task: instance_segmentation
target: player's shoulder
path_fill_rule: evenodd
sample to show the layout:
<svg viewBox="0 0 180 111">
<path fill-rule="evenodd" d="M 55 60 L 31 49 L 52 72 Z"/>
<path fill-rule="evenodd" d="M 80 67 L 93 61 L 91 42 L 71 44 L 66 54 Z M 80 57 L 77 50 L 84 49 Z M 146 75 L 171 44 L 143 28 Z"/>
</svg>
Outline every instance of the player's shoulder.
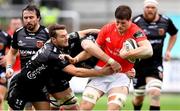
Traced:
<svg viewBox="0 0 180 111">
<path fill-rule="evenodd" d="M 143 19 L 143 15 L 142 14 L 138 14 L 140 15 L 137 15 L 132 18 L 132 22 L 136 23 Z"/>
<path fill-rule="evenodd" d="M 45 33 L 49 33 L 49 32 L 48 28 L 42 25 L 40 25 L 40 29 L 44 31 Z"/>
<path fill-rule="evenodd" d="M 42 54 L 47 56 L 48 58 L 48 55 L 52 52 L 53 48 L 53 46 L 51 42 L 50 41 L 49 39 L 43 46 L 41 49 L 40 49 Z"/>
<path fill-rule="evenodd" d="M 18 33 L 24 29 L 24 27 L 22 27 L 18 28 L 15 32 L 16 33 Z"/>
<path fill-rule="evenodd" d="M 0 32 L 2 35 L 2 36 L 7 37 L 9 36 L 8 33 L 2 30 Z"/>
<path fill-rule="evenodd" d="M 160 17 L 163 19 L 168 20 L 170 19 L 167 15 L 161 14 L 160 13 Z"/>
</svg>

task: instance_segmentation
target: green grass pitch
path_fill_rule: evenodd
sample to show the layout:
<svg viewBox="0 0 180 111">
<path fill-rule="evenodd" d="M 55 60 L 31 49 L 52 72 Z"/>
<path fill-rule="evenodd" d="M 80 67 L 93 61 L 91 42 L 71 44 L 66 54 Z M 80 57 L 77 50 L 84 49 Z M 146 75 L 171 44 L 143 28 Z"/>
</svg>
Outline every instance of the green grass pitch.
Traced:
<svg viewBox="0 0 180 111">
<path fill-rule="evenodd" d="M 167 110 L 169 111 L 172 110 L 170 111 L 175 110 L 180 110 L 180 93 L 176 93 L 178 94 L 162 94 L 161 99 L 161 110 Z M 97 103 L 94 109 L 92 110 L 106 110 L 107 108 L 107 97 L 105 96 L 103 96 Z M 126 102 L 125 107 L 123 109 L 124 111 L 127 110 L 133 110 L 133 107 L 131 102 L 132 100 L 132 94 L 129 94 L 129 95 Z M 148 96 L 146 96 L 142 109 L 143 110 L 148 110 L 149 108 L 149 100 Z M 4 105 L 5 106 L 5 110 L 9 109 L 8 108 L 8 106 L 6 102 Z M 79 99 L 80 101 L 81 99 L 81 94 L 76 94 Z"/>
<path fill-rule="evenodd" d="M 161 99 L 161 110 L 180 110 L 180 93 L 178 94 L 162 94 Z M 107 97 L 105 96 L 101 98 L 97 103 L 94 109 L 95 110 L 106 110 L 107 108 Z M 125 106 L 123 109 L 124 111 L 127 110 L 133 110 L 133 107 L 131 102 L 132 100 L 132 96 L 133 98 L 132 94 L 130 94 L 127 99 Z M 149 110 L 149 99 L 147 95 L 143 104 L 142 110 Z M 79 94 L 78 95 L 78 96 L 81 100 L 81 95 Z"/>
</svg>

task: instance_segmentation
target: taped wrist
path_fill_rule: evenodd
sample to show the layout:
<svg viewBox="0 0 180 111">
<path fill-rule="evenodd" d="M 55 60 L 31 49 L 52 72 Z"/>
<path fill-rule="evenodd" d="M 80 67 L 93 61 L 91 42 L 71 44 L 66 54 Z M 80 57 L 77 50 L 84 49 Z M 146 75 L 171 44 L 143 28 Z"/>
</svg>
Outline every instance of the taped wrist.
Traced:
<svg viewBox="0 0 180 111">
<path fill-rule="evenodd" d="M 12 69 L 12 65 L 7 65 L 6 68 L 6 72 L 14 73 L 13 72 L 15 71 Z"/>
</svg>

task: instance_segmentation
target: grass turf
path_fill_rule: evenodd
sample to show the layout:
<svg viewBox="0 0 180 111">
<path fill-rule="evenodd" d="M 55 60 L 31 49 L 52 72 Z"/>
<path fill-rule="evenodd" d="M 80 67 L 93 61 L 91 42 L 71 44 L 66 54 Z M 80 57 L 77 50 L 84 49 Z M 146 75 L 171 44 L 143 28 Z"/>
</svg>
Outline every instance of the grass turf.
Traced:
<svg viewBox="0 0 180 111">
<path fill-rule="evenodd" d="M 180 110 L 180 93 L 178 94 L 162 94 L 161 99 L 161 110 Z M 100 100 L 99 100 L 94 108 L 94 110 L 106 110 L 107 108 L 107 97 L 103 96 L 105 97 L 100 98 Z M 131 104 L 132 98 L 133 96 L 130 94 L 127 99 L 125 106 L 123 109 L 124 110 L 133 110 L 132 102 Z M 149 110 L 149 99 L 147 95 L 143 104 L 142 110 Z M 77 95 L 81 100 L 81 94 L 77 94 Z"/>
<path fill-rule="evenodd" d="M 180 110 L 180 93 L 178 94 L 162 94 L 161 99 L 161 110 Z M 106 110 L 107 108 L 107 97 L 105 96 L 103 96 L 97 103 L 93 110 Z M 131 102 L 132 100 L 132 95 L 130 94 L 127 99 L 125 106 L 123 109 L 124 111 L 127 110 L 133 110 L 133 107 Z M 149 100 L 148 96 L 146 96 L 142 109 L 143 110 L 148 110 L 149 108 Z M 8 108 L 8 106 L 6 102 L 4 104 L 5 110 L 9 109 Z M 80 101 L 81 99 L 81 94 L 76 94 L 79 99 Z"/>
</svg>

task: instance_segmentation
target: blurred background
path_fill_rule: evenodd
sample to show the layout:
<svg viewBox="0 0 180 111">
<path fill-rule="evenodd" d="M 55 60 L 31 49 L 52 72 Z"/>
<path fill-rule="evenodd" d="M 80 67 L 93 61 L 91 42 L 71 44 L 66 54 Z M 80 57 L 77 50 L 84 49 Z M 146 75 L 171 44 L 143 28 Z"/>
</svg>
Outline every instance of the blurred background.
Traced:
<svg viewBox="0 0 180 111">
<path fill-rule="evenodd" d="M 54 23 L 59 23 L 67 25 L 68 32 L 76 31 L 88 28 L 101 28 L 105 24 L 113 20 L 114 18 L 114 12 L 116 7 L 121 4 L 128 5 L 133 9 L 133 16 L 143 12 L 143 0 L 0 0 L 0 29 L 7 30 L 10 19 L 16 17 L 21 18 L 21 11 L 27 4 L 31 3 L 35 4 L 40 8 L 42 17 L 41 21 L 43 25 L 47 26 Z M 175 46 L 172 51 L 172 60 L 168 62 L 164 62 L 164 79 L 163 92 L 180 93 L 180 87 L 177 85 L 180 84 L 180 53 L 179 49 L 180 45 L 180 34 L 178 34 L 178 38 Z M 180 29 L 180 0 L 159 0 L 159 12 L 168 16 L 172 19 L 178 29 Z M 71 81 L 71 86 L 75 92 L 82 92 L 84 88 L 88 78 L 78 78 L 74 77 Z M 164 47 L 165 49 L 167 45 L 168 35 L 167 36 Z M 130 89 L 133 90 L 133 88 Z M 164 55 L 164 50 L 163 53 Z"/>
</svg>

